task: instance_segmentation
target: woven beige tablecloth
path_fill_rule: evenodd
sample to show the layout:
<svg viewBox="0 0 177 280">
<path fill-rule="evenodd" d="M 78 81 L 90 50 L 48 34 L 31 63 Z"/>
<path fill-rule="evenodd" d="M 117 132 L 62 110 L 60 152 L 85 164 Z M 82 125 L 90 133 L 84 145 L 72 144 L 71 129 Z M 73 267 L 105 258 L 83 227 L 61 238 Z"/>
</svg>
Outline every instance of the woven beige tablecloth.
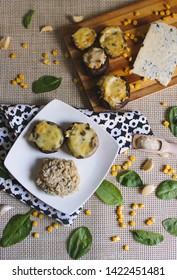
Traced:
<svg viewBox="0 0 177 280">
<path fill-rule="evenodd" d="M 71 24 L 70 17 L 77 14 L 82 14 L 88 19 L 104 13 L 136 2 L 132 0 L 86 0 L 30 0 L 26 1 L 20 0 L 13 0 L 9 1 L 0 1 L 0 37 L 9 35 L 12 39 L 9 50 L 0 51 L 0 103 L 13 104 L 19 103 L 32 104 L 46 104 L 52 99 L 57 98 L 73 106 L 91 109 L 86 94 L 72 82 L 72 78 L 77 76 L 74 67 L 70 58 L 65 58 L 66 48 L 62 36 L 63 29 Z M 119 186 L 124 198 L 124 220 L 127 225 L 126 229 L 119 227 L 116 214 L 116 207 L 107 206 L 94 195 L 86 202 L 83 209 L 71 227 L 61 226 L 49 234 L 45 228 L 53 222 L 51 218 L 45 217 L 39 221 L 39 225 L 35 230 L 39 232 L 40 236 L 37 240 L 31 235 L 20 243 L 8 248 L 0 248 L 0 259 L 69 259 L 66 248 L 67 239 L 73 230 L 81 226 L 87 226 L 91 231 L 93 238 L 93 244 L 90 251 L 82 259 L 104 260 L 146 259 L 152 260 L 163 259 L 177 259 L 177 238 L 167 233 L 162 226 L 162 221 L 166 218 L 177 217 L 177 200 L 165 201 L 157 199 L 154 192 L 144 198 L 136 189 L 131 189 L 118 185 L 114 176 L 108 175 L 107 179 Z M 177 105 L 176 91 L 177 87 L 176 86 L 127 104 L 126 110 L 139 110 L 146 116 L 155 135 L 166 138 L 167 140 L 175 142 L 175 138 L 167 127 L 163 127 L 162 123 L 166 116 L 167 108 L 171 106 Z M 150 155 L 156 164 L 150 173 L 143 172 L 140 168 L 141 164 L 150 156 L 146 153 L 128 151 L 128 155 L 119 155 L 116 159 L 116 164 L 121 164 L 127 160 L 128 156 L 133 154 L 137 157 L 132 168 L 142 176 L 144 184 L 152 184 L 157 185 L 162 181 L 171 177 L 162 173 L 162 166 L 167 163 L 177 170 L 176 157 L 162 158 L 154 154 Z M 133 240 L 128 223 L 132 218 L 129 214 L 131 203 L 144 203 L 145 207 L 137 210 L 137 214 L 134 219 L 136 224 L 135 228 L 154 231 L 164 235 L 164 240 L 159 246 L 147 246 L 139 244 Z M 45 74 L 51 74 L 63 78 L 62 83 L 59 90 L 48 93 L 36 95 L 31 90 L 31 82 Z M 30 208 L 2 191 L 0 197 L 0 204 L 10 205 L 14 208 L 0 218 L 0 237 L 7 221 L 15 214 L 27 212 Z M 60 62 L 59 66 L 52 63 L 49 67 L 41 63 L 42 53 L 49 53 L 49 58 L 52 62 L 51 49 L 60 50 L 57 58 Z M 35 9 L 35 14 L 30 29 L 26 30 L 22 24 L 22 16 L 30 9 Z M 30 87 L 25 90 L 18 86 L 13 86 L 9 83 L 20 73 L 25 74 L 25 81 Z M 51 33 L 39 33 L 40 28 L 45 25 L 51 25 L 55 30 Z M 150 217 L 155 217 L 155 222 L 149 227 L 145 224 L 145 220 Z M 111 242 L 111 236 L 119 235 L 121 239 L 118 243 Z M 13 60 L 9 58 L 9 53 L 15 53 L 17 58 Z M 85 216 L 85 209 L 91 209 L 91 216 Z M 21 45 L 24 41 L 28 43 L 28 48 L 24 49 Z M 160 104 L 162 101 L 166 101 L 168 106 L 163 108 Z M 129 251 L 122 250 L 125 244 L 129 244 Z M 99 165 L 94 173 L 99 172 Z"/>
</svg>

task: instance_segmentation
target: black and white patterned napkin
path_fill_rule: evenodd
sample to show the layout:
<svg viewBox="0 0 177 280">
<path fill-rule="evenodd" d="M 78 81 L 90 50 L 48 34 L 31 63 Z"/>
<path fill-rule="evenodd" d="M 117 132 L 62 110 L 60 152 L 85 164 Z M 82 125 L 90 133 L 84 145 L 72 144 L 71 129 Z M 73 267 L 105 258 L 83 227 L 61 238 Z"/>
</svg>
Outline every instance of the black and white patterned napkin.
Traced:
<svg viewBox="0 0 177 280">
<path fill-rule="evenodd" d="M 153 134 L 147 121 L 146 117 L 137 111 L 130 112 L 106 113 L 97 113 L 90 111 L 86 109 L 77 109 L 89 117 L 103 127 L 118 143 L 120 147 L 118 153 L 121 153 L 130 148 L 131 148 L 132 134 L 147 134 L 151 135 Z M 2 104 L 4 105 L 0 105 L 0 161 L 2 164 L 8 152 L 15 141 L 24 128 L 28 123 L 38 112 L 42 107 L 34 105 L 26 105 L 22 104 L 12 105 L 6 105 Z M 0 178 L 0 190 L 3 190 L 15 197 L 24 203 L 49 216 L 65 225 L 71 225 L 73 221 L 77 216 L 82 208 L 82 206 L 76 211 L 70 215 L 63 213 L 49 206 L 40 200 L 30 193 L 13 178 L 6 179 Z"/>
</svg>

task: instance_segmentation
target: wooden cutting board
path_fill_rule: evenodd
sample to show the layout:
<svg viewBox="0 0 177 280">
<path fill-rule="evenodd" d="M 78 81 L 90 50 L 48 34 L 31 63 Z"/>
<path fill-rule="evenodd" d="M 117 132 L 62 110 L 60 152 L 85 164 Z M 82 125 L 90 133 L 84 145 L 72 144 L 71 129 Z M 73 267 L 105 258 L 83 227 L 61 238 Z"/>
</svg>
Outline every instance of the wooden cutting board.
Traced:
<svg viewBox="0 0 177 280">
<path fill-rule="evenodd" d="M 80 23 L 74 24 L 71 27 L 64 30 L 64 38 L 65 42 L 73 61 L 86 93 L 95 112 L 102 112 L 106 111 L 99 101 L 96 94 L 96 83 L 98 79 L 90 76 L 86 73 L 82 65 L 82 58 L 83 52 L 75 48 L 70 37 L 79 27 L 89 27 L 94 29 L 99 34 L 104 27 L 118 24 L 125 34 L 130 51 L 126 53 L 127 57 L 122 56 L 118 58 L 109 60 L 110 65 L 105 74 L 111 73 L 126 77 L 130 83 L 131 91 L 130 102 L 149 95 L 165 88 L 154 80 L 145 81 L 139 76 L 126 71 L 126 67 L 132 68 L 135 59 L 151 23 L 158 20 L 162 20 L 167 23 L 177 27 L 177 0 L 162 1 L 156 0 L 145 0 L 129 6 L 104 14 L 97 17 Z M 168 86 L 168 87 L 177 84 L 177 68 L 172 79 Z M 128 19 L 138 21 L 136 26 L 131 23 L 126 24 Z M 170 15 L 163 15 L 163 11 L 165 14 L 167 9 L 170 11 Z M 170 5 L 169 9 L 166 8 L 166 4 Z M 129 38 L 135 36 L 136 39 L 131 39 Z M 176 13 L 176 17 L 171 15 Z M 154 13 L 156 12 L 160 13 L 157 15 Z M 140 88 L 132 88 L 135 86 Z M 99 43 L 95 43 L 96 46 Z"/>
</svg>

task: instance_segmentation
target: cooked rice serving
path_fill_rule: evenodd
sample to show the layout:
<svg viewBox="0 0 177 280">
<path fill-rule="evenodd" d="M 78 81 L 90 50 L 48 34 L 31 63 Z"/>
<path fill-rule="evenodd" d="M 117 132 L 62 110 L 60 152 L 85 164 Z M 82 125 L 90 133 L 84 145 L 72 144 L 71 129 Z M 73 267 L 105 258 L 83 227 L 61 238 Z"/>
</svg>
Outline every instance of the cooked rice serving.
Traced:
<svg viewBox="0 0 177 280">
<path fill-rule="evenodd" d="M 141 137 L 137 139 L 137 143 L 136 143 L 138 148 L 144 149 L 155 150 L 157 151 L 160 150 L 161 146 L 161 142 L 159 140 L 151 138 L 152 137 L 145 136 L 141 136 Z"/>
<path fill-rule="evenodd" d="M 39 172 L 39 176 L 36 181 L 37 185 L 48 194 L 57 195 L 62 197 L 71 193 L 78 188 L 78 187 L 80 180 L 78 172 L 77 167 L 73 161 L 72 160 L 56 159 L 45 159 L 44 158 L 42 167 Z"/>
</svg>

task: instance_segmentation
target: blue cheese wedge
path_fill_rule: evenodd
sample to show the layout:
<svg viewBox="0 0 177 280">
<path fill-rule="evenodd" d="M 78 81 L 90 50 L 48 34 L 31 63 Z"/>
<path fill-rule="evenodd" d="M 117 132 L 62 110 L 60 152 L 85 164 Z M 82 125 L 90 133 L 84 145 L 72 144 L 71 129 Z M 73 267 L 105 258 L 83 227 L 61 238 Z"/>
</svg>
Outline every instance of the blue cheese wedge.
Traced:
<svg viewBox="0 0 177 280">
<path fill-rule="evenodd" d="M 164 86 L 167 86 L 170 81 L 172 77 L 177 64 L 177 28 L 162 22 L 156 22 L 152 23 L 146 36 L 139 52 L 133 66 L 132 73 L 136 74 L 140 76 L 145 77 L 151 80 L 155 79 Z"/>
</svg>

